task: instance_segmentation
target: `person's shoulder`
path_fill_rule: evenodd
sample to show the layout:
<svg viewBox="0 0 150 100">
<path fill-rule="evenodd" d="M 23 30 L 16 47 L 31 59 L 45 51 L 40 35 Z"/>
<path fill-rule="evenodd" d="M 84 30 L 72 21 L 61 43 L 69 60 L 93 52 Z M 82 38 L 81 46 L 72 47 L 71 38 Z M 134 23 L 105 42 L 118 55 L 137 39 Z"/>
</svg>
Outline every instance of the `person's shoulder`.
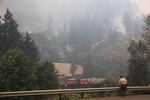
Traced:
<svg viewBox="0 0 150 100">
<path fill-rule="evenodd" d="M 127 79 L 125 78 L 122 79 L 127 81 Z"/>
<path fill-rule="evenodd" d="M 127 78 L 123 78 L 126 79 L 127 81 Z"/>
</svg>

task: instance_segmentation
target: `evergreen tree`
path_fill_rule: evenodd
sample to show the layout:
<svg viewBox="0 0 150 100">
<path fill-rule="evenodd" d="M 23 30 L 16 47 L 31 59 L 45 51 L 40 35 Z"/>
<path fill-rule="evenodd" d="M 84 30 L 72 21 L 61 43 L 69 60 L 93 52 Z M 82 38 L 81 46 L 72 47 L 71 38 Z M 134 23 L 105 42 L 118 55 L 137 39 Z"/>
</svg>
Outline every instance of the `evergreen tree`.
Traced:
<svg viewBox="0 0 150 100">
<path fill-rule="evenodd" d="M 38 65 L 37 72 L 37 83 L 36 81 L 38 88 L 39 89 L 54 89 L 58 88 L 58 85 L 57 74 L 53 64 L 48 62 L 47 60 L 46 62 L 43 62 L 39 67 Z"/>
<path fill-rule="evenodd" d="M 0 68 L 0 90 L 3 91 L 9 91 L 24 90 L 41 89 L 48 89 L 57 88 L 57 84 L 58 85 L 56 72 L 53 64 L 47 62 L 40 64 L 39 61 L 40 60 L 39 55 L 39 51 L 31 37 L 29 33 L 27 31 L 24 37 L 18 29 L 18 25 L 16 22 L 13 18 L 11 12 L 7 9 L 3 19 L 1 20 L 0 21 Z M 38 65 L 39 63 L 39 67 Z"/>
<path fill-rule="evenodd" d="M 12 16 L 14 15 L 7 9 L 5 14 L 0 23 L 0 56 L 1 56 L 9 49 L 19 47 L 20 44 L 22 39 L 22 33 L 21 35 L 18 29 L 18 25 L 15 20 L 14 20 Z"/>
<path fill-rule="evenodd" d="M 133 40 L 132 40 L 128 49 L 128 50 L 130 53 L 130 59 L 128 60 L 129 64 L 129 77 L 128 75 L 129 80 L 129 84 L 132 85 L 146 85 L 148 82 L 148 64 L 147 64 L 148 62 L 146 58 L 145 57 L 144 53 L 146 50 L 145 45 L 138 42 L 136 42 Z"/>
<path fill-rule="evenodd" d="M 36 77 L 36 70 L 35 63 L 30 57 L 25 55 L 21 50 L 17 49 L 12 49 L 5 52 L 7 53 L 3 55 L 0 60 L 0 91 L 10 91 L 27 90 L 32 90 L 34 88 L 34 84 Z"/>
<path fill-rule="evenodd" d="M 28 32 L 27 30 L 25 37 L 23 37 L 22 46 L 21 44 L 21 49 L 28 55 L 32 57 L 35 61 L 39 61 L 40 57 L 39 59 L 39 51 L 31 37 L 29 33 Z"/>
<path fill-rule="evenodd" d="M 46 62 L 41 64 L 40 65 L 39 59 L 40 61 L 39 52 L 39 51 L 31 37 L 29 33 L 28 32 L 23 36 L 24 35 L 20 33 L 18 29 L 18 25 L 12 16 L 13 16 L 9 10 L 7 10 L 2 20 L 0 18 L 0 81 L 0 91 L 13 91 L 24 90 L 43 89 L 52 89 L 57 88 L 58 84 L 56 70 L 55 72 L 54 65 L 51 63 Z"/>
<path fill-rule="evenodd" d="M 150 52 L 150 15 L 147 16 L 145 16 L 144 19 L 145 24 L 144 28 L 144 32 L 142 36 L 143 41 L 144 40 L 147 47 Z M 146 52 L 147 54 L 149 53 L 147 52 Z"/>
<path fill-rule="evenodd" d="M 148 64 L 149 76 L 150 76 L 150 15 L 148 15 L 144 17 L 145 26 L 144 27 L 144 33 L 142 37 L 145 41 L 145 43 L 148 49 L 145 53 L 146 59 L 148 60 Z M 150 82 L 150 78 L 149 79 L 149 84 Z"/>
<path fill-rule="evenodd" d="M 34 42 L 31 37 L 29 33 L 27 31 L 25 36 L 24 37 L 18 29 L 18 25 L 16 21 L 13 18 L 13 14 L 7 9 L 5 14 L 4 17 L 0 23 L 0 56 L 1 56 L 8 50 L 12 48 L 18 48 L 24 51 L 27 55 L 32 57 L 35 61 L 38 61 L 39 59 L 39 53 L 38 49 L 34 43 Z"/>
<path fill-rule="evenodd" d="M 150 17 L 149 15 L 145 17 L 144 18 L 145 25 L 144 28 L 144 32 L 140 40 L 137 41 L 133 40 L 129 42 L 128 52 L 130 53 L 130 59 L 128 60 L 129 64 L 129 81 L 130 85 L 145 85 L 149 83 L 149 72 L 150 74 L 149 70 L 150 62 L 149 64 L 150 59 L 149 61 L 150 55 Z"/>
</svg>

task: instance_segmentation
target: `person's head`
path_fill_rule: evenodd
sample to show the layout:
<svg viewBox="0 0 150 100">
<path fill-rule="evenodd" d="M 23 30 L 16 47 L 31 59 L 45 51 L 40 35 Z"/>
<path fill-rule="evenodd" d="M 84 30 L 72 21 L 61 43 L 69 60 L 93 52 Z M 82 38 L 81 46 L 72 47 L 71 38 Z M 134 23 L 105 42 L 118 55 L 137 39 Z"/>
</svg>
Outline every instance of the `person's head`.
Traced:
<svg viewBox="0 0 150 100">
<path fill-rule="evenodd" d="M 121 78 L 123 78 L 122 74 L 120 77 Z"/>
</svg>

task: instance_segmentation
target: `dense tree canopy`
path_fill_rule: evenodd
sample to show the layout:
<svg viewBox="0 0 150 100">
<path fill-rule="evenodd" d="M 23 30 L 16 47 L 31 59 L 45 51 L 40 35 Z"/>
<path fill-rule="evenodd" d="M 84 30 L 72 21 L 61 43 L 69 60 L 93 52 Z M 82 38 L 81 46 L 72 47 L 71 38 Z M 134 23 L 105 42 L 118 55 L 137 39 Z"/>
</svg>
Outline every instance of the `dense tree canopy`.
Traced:
<svg viewBox="0 0 150 100">
<path fill-rule="evenodd" d="M 39 61 L 40 59 L 39 55 L 39 51 L 37 47 L 31 37 L 29 33 L 28 34 L 28 30 L 23 38 L 21 46 L 21 48 L 27 55 L 32 57 L 35 61 Z"/>
<path fill-rule="evenodd" d="M 40 89 L 54 89 L 58 88 L 58 83 L 59 85 L 57 78 L 57 74 L 53 64 L 47 61 L 45 62 L 44 62 L 37 67 L 37 78 L 38 78 L 36 82 L 37 82 L 39 90 Z"/>
<path fill-rule="evenodd" d="M 132 39 L 129 49 L 128 47 L 128 51 L 129 51 L 131 55 L 129 61 L 128 60 L 129 64 L 129 77 L 128 75 L 130 85 L 146 85 L 148 82 L 148 78 L 149 80 L 148 75 L 148 61 L 145 57 L 144 54 L 145 53 L 140 51 L 145 51 L 147 50 L 141 47 L 143 46 L 139 44 L 141 43 L 137 43 L 133 40 Z M 140 48 L 142 49 L 139 49 Z"/>
<path fill-rule="evenodd" d="M 38 60 L 39 60 L 39 54 L 38 49 L 31 38 L 31 37 L 28 32 L 27 32 L 25 36 L 23 36 L 23 34 L 19 31 L 17 22 L 13 19 L 13 14 L 7 9 L 5 14 L 3 18 L 2 16 L 2 20 L 0 20 L 0 56 L 1 56 L 8 50 L 14 48 L 18 48 L 24 51 L 27 55 L 32 57 L 33 59 Z"/>
<path fill-rule="evenodd" d="M 150 38 L 150 17 L 149 15 L 145 17 L 144 18 L 145 25 L 144 28 L 144 32 L 142 36 L 139 40 L 135 41 L 137 40 L 131 40 L 129 43 L 128 52 L 129 50 L 130 55 L 130 59 L 128 60 L 129 64 L 129 77 L 128 75 L 130 85 L 147 85 L 149 82 L 149 76 L 150 70 L 149 72 L 150 66 L 149 60 L 150 50 L 150 40 L 149 42 Z"/>
<path fill-rule="evenodd" d="M 26 34 L 24 34 L 19 31 L 17 22 L 13 19 L 13 14 L 7 9 L 6 13 L 5 13 L 4 17 L 0 18 L 0 91 L 15 91 L 24 90 L 43 89 L 48 89 L 57 88 L 58 85 L 56 72 L 54 68 L 53 64 L 47 62 L 41 64 L 39 55 L 39 51 L 37 47 L 31 37 L 29 33 L 27 31 Z"/>
<path fill-rule="evenodd" d="M 17 49 L 13 49 L 9 50 L 1 57 L 0 62 L 0 81 L 1 79 L 0 84 L 1 84 L 0 87 L 1 91 L 8 91 L 25 90 L 29 90 L 34 89 L 34 82 L 36 78 L 36 74 L 35 71 L 36 73 L 35 63 L 30 57 L 25 55 L 26 54 L 21 51 L 22 50 Z"/>
<path fill-rule="evenodd" d="M 0 19 L 0 56 L 1 56 L 9 49 L 13 48 L 20 47 L 21 43 L 20 45 L 22 38 L 22 33 L 21 35 L 18 29 L 18 25 L 14 19 L 11 17 L 13 16 L 11 12 L 7 9 L 6 14 L 5 12 L 4 18 L 3 16 L 1 21 Z"/>
</svg>

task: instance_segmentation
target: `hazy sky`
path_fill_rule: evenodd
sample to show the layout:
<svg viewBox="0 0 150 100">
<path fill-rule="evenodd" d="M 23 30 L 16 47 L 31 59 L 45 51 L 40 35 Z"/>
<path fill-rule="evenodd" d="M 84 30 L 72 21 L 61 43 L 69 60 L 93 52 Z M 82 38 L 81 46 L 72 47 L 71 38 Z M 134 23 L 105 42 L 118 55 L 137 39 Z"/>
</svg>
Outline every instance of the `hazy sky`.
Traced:
<svg viewBox="0 0 150 100">
<path fill-rule="evenodd" d="M 21 27 L 22 28 L 28 29 L 32 31 L 45 31 L 43 30 L 47 29 L 47 23 L 49 19 L 50 15 L 52 15 L 52 17 L 55 17 L 55 21 L 62 23 L 66 22 L 71 19 L 79 16 L 83 16 L 87 14 L 87 13 L 91 15 L 95 13 L 98 13 L 104 16 L 108 15 L 108 13 L 113 14 L 115 15 L 112 15 L 117 17 L 113 19 L 117 20 L 115 21 L 121 21 L 119 16 L 120 16 L 124 13 L 130 12 L 129 13 L 135 12 L 134 13 L 135 15 L 139 15 L 146 14 L 150 13 L 150 9 L 149 4 L 150 4 L 150 0 L 0 0 L 0 14 L 2 14 L 3 13 L 5 8 L 9 8 L 14 14 L 14 16 L 17 21 Z M 123 27 L 120 23 L 121 27 Z"/>
<path fill-rule="evenodd" d="M 150 5 L 149 7 L 150 3 L 150 0 L 134 0 L 132 1 L 136 2 L 137 5 L 141 13 L 145 14 L 149 14 L 150 12 Z"/>
</svg>

